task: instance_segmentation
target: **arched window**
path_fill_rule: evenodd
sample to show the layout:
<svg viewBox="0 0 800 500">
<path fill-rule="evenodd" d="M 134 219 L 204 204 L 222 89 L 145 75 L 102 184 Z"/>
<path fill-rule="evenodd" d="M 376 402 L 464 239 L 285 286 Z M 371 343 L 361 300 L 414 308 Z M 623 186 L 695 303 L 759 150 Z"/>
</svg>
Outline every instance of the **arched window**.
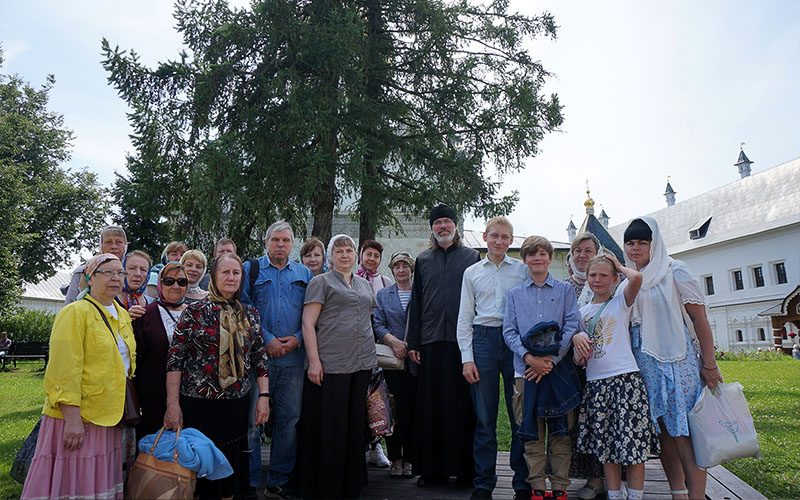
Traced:
<svg viewBox="0 0 800 500">
<path fill-rule="evenodd" d="M 736 341 L 738 342 L 742 342 L 743 340 L 743 334 L 742 330 L 738 330 L 738 328 L 735 333 L 736 335 Z"/>
<path fill-rule="evenodd" d="M 758 328 L 758 332 L 759 340 L 762 341 L 766 341 L 765 331 L 764 328 Z"/>
</svg>

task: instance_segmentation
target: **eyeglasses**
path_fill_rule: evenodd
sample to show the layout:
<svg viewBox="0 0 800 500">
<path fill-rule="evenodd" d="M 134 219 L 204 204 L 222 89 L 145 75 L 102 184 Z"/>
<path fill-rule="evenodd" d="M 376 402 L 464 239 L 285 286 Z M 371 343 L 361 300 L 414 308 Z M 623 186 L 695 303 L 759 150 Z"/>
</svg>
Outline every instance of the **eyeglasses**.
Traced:
<svg viewBox="0 0 800 500">
<path fill-rule="evenodd" d="M 123 270 L 118 271 L 112 270 L 97 270 L 92 274 L 100 274 L 105 276 L 106 278 L 111 279 L 115 277 L 120 278 L 124 278 L 128 276 L 128 272 Z"/>
<path fill-rule="evenodd" d="M 188 278 L 182 278 L 166 277 L 161 279 L 162 284 L 168 287 L 172 286 L 176 283 L 181 287 L 186 287 L 188 284 Z"/>
<path fill-rule="evenodd" d="M 404 251 L 399 251 L 401 252 L 396 252 L 392 254 L 390 260 L 391 260 L 398 256 L 405 256 L 411 258 L 411 256 L 408 252 Z"/>
</svg>

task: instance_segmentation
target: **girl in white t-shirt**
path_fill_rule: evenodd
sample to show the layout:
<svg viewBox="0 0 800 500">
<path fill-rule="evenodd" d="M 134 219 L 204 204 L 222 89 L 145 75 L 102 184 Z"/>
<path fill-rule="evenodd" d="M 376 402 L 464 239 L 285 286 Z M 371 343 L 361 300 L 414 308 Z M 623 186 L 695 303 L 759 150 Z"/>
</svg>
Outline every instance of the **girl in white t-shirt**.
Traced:
<svg viewBox="0 0 800 500">
<path fill-rule="evenodd" d="M 622 266 L 612 254 L 593 257 L 586 270 L 587 283 L 594 294 L 592 301 L 581 308 L 580 313 L 589 333 L 581 332 L 573 337 L 576 361 L 581 364 L 586 363 L 587 383 L 579 413 L 577 452 L 595 455 L 603 465 L 609 499 L 621 499 L 621 465 L 626 467 L 629 500 L 642 499 L 645 465 L 653 444 L 657 450 L 657 439 L 650 415 L 646 389 L 632 352 L 628 326 L 632 307 L 642 283 L 642 276 L 638 271 Z M 613 294 L 618 278 L 618 272 L 624 275 L 628 282 L 622 293 Z"/>
</svg>

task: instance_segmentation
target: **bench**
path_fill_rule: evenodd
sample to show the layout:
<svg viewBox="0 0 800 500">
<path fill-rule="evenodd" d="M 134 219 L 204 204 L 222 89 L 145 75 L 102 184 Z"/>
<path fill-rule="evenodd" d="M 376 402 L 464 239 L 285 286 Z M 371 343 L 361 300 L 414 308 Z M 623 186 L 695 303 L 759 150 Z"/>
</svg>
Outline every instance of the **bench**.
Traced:
<svg viewBox="0 0 800 500">
<path fill-rule="evenodd" d="M 24 342 L 13 342 L 7 355 L 0 357 L 2 360 L 2 367 L 5 368 L 8 362 L 13 362 L 16 369 L 18 360 L 37 359 L 44 359 L 46 367 L 49 357 L 49 342 Z"/>
</svg>

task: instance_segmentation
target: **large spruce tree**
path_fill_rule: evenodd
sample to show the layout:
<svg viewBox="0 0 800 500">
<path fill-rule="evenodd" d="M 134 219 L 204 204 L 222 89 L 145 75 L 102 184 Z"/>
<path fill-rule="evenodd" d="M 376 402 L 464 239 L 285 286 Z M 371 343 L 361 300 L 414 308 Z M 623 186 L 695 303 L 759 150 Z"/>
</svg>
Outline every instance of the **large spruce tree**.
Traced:
<svg viewBox="0 0 800 500">
<path fill-rule="evenodd" d="M 335 208 L 344 198 L 354 200 L 362 239 L 373 237 L 380 226 L 400 227 L 396 213 L 422 214 L 439 200 L 482 217 L 511 211 L 518 195 L 498 196 L 500 183 L 489 179 L 522 168 L 525 159 L 536 154 L 542 136 L 562 124 L 561 108 L 556 95 L 542 96 L 542 87 L 548 74 L 525 46 L 536 36 L 555 37 L 555 22 L 549 14 L 532 18 L 508 12 L 508 1 L 362 0 L 253 1 L 250 9 L 231 9 L 226 1 L 178 1 L 174 15 L 186 49 L 177 59 L 149 68 L 140 63 L 135 52 L 125 52 L 103 40 L 104 64 L 111 82 L 131 107 L 135 151 L 114 187 L 122 224 L 134 231 L 132 237 L 155 247 L 178 235 L 209 250 L 213 239 L 226 233 L 247 251 L 264 251 L 259 239 L 271 221 L 283 217 L 302 229 L 309 214 L 315 218 L 312 233 L 327 241 Z"/>
</svg>

